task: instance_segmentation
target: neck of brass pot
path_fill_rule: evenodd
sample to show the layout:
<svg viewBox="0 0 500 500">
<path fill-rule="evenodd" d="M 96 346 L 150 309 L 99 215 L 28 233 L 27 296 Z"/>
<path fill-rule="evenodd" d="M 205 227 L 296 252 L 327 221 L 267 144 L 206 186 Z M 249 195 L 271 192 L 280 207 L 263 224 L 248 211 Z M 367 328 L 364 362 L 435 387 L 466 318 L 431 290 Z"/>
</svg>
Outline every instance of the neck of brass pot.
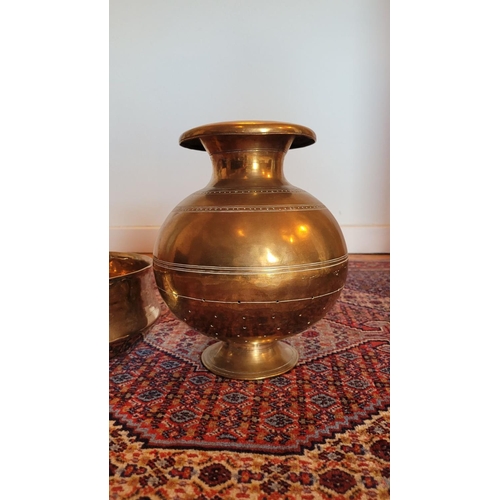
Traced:
<svg viewBox="0 0 500 500">
<path fill-rule="evenodd" d="M 233 181 L 237 182 L 241 180 L 252 181 L 257 184 L 273 184 L 286 182 L 283 171 L 283 163 L 285 155 L 293 141 L 294 136 L 238 136 L 214 136 L 201 139 L 203 145 L 211 158 L 213 166 L 212 184 L 222 183 L 227 184 Z"/>
</svg>

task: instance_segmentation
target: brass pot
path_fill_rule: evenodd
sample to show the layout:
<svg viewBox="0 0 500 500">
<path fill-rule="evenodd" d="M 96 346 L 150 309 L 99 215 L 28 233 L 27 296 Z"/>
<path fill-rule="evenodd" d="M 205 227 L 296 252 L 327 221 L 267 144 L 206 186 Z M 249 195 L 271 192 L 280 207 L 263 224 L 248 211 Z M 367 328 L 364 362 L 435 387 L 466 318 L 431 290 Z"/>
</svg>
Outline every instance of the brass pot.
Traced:
<svg viewBox="0 0 500 500">
<path fill-rule="evenodd" d="M 346 280 L 348 263 L 347 248 L 338 223 L 325 206 L 310 194 L 288 183 L 283 174 L 283 160 L 288 149 L 303 147 L 315 143 L 315 132 L 303 126 L 279 122 L 248 121 L 210 124 L 189 130 L 180 137 L 180 146 L 208 152 L 214 165 L 212 179 L 206 187 L 189 196 L 176 206 L 161 227 L 153 252 L 153 266 L 157 285 L 162 297 L 175 315 L 197 331 L 219 341 L 204 350 L 201 360 L 207 369 L 224 377 L 250 380 L 272 377 L 290 370 L 298 361 L 298 351 L 281 340 L 304 331 L 323 317 L 339 296 Z"/>
<path fill-rule="evenodd" d="M 109 252 L 109 334 L 110 352 L 114 354 L 122 346 L 136 338 L 156 321 L 160 314 L 160 302 L 156 295 L 156 286 L 152 269 L 152 259 L 144 255 L 132 253 Z"/>
</svg>

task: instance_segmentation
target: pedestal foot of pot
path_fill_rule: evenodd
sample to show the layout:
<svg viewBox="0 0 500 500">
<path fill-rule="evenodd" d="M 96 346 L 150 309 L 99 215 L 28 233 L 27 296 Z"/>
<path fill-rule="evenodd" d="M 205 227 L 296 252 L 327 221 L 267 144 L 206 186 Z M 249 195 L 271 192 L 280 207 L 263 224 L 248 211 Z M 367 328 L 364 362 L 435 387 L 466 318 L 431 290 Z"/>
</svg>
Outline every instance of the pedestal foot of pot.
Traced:
<svg viewBox="0 0 500 500">
<path fill-rule="evenodd" d="M 204 366 L 210 371 L 216 374 L 227 378 L 245 380 L 255 380 L 273 377 L 284 373 L 292 369 L 298 361 L 298 353 L 292 346 L 280 341 L 265 344 L 248 342 L 244 344 L 221 342 L 214 344 L 205 349 L 201 356 Z"/>
</svg>

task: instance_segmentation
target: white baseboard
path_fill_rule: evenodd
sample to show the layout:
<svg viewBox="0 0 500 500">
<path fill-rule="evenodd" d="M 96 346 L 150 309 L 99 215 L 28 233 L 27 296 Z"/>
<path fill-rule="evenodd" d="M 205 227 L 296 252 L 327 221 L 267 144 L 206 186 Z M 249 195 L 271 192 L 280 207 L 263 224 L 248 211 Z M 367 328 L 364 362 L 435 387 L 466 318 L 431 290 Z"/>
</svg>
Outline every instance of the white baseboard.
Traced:
<svg viewBox="0 0 500 500">
<path fill-rule="evenodd" d="M 388 226 L 342 226 L 342 231 L 348 247 L 348 252 L 354 254 L 360 253 L 363 254 L 390 253 L 390 227 Z M 109 240 L 109 251 L 124 252 L 152 253 L 157 235 L 159 230 L 159 226 L 146 226 L 140 227 L 135 226 L 131 227 L 110 227 Z"/>
<path fill-rule="evenodd" d="M 341 226 L 342 231 L 347 244 L 348 252 L 352 254 L 390 254 L 390 225 L 378 226 L 373 226 Z"/>
</svg>

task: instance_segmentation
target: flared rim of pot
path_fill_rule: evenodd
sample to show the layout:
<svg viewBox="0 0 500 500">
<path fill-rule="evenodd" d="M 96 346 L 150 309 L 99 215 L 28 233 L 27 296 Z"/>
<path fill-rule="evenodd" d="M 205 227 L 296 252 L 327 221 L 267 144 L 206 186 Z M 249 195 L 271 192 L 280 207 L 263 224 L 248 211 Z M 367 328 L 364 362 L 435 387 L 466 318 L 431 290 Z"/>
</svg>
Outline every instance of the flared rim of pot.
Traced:
<svg viewBox="0 0 500 500">
<path fill-rule="evenodd" d="M 304 126 L 290 123 L 270 121 L 256 121 L 237 121 L 223 122 L 208 124 L 191 129 L 183 133 L 179 140 L 179 144 L 183 147 L 195 150 L 206 151 L 200 139 L 206 137 L 228 135 L 292 135 L 295 137 L 289 149 L 305 147 L 316 143 L 316 134 L 310 129 Z"/>
</svg>

